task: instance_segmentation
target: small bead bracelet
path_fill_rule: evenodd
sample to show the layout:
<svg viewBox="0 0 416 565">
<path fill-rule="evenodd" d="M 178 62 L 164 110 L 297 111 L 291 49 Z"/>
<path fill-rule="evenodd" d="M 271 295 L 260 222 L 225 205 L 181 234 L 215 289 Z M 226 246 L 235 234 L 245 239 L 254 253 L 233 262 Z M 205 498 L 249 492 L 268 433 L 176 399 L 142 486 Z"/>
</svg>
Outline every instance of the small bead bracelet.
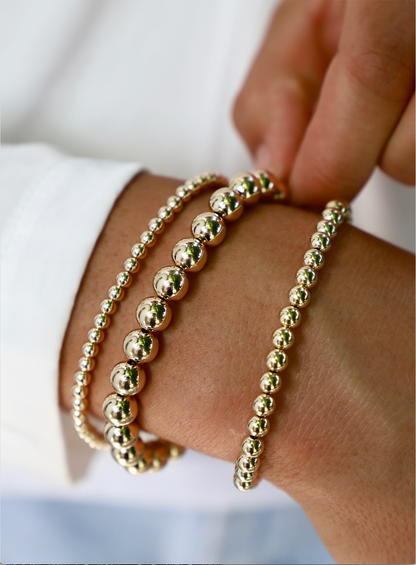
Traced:
<svg viewBox="0 0 416 565">
<path fill-rule="evenodd" d="M 136 317 L 140 327 L 130 332 L 125 338 L 123 348 L 128 360 L 117 364 L 111 371 L 110 380 L 115 392 L 107 396 L 103 404 L 103 414 L 107 422 L 104 433 L 105 438 L 112 448 L 112 454 L 116 461 L 134 475 L 142 473 L 146 468 L 144 457 L 149 445 L 140 440 L 138 427 L 134 422 L 137 415 L 138 407 L 134 395 L 141 391 L 145 383 L 145 373 L 142 365 L 153 360 L 158 352 L 158 341 L 154 333 L 165 329 L 171 321 L 171 310 L 168 304 L 170 300 L 179 300 L 184 297 L 188 289 L 189 281 L 186 272 L 197 272 L 203 268 L 207 259 L 207 252 L 205 246 L 216 246 L 223 241 L 226 231 L 225 221 L 235 221 L 241 216 L 244 206 L 257 203 L 262 196 L 270 200 L 279 200 L 285 197 L 283 187 L 265 171 L 257 171 L 251 174 L 243 174 L 233 178 L 230 187 L 217 189 L 212 195 L 209 202 L 211 211 L 197 215 L 192 222 L 191 231 L 192 237 L 180 240 L 173 248 L 172 255 L 174 265 L 162 268 L 156 274 L 153 281 L 156 296 L 146 298 L 137 306 Z"/>
<path fill-rule="evenodd" d="M 304 266 L 298 270 L 296 277 L 297 285 L 290 290 L 289 295 L 290 306 L 283 308 L 280 313 L 280 321 L 282 326 L 273 333 L 273 344 L 275 348 L 267 355 L 266 362 L 269 371 L 262 375 L 260 379 L 260 388 L 262 392 L 253 402 L 253 408 L 255 415 L 251 417 L 247 425 L 249 436 L 244 439 L 241 446 L 242 453 L 236 461 L 234 477 L 234 484 L 239 491 L 248 491 L 259 482 L 258 471 L 260 464 L 260 457 L 264 448 L 261 438 L 267 434 L 270 426 L 267 417 L 275 411 L 275 401 L 271 395 L 280 390 L 282 382 L 279 373 L 287 367 L 288 357 L 285 351 L 293 345 L 294 337 L 292 330 L 300 324 L 301 316 L 299 309 L 307 306 L 310 300 L 310 294 L 309 289 L 315 285 L 318 277 L 316 271 L 324 266 L 324 258 L 323 253 L 329 250 L 331 246 L 331 240 L 336 236 L 338 227 L 344 220 L 349 221 L 351 214 L 350 206 L 346 202 L 330 201 L 322 213 L 323 220 L 319 221 L 316 227 L 317 231 L 309 238 L 313 247 L 304 254 Z"/>
<path fill-rule="evenodd" d="M 80 437 L 92 448 L 108 450 L 109 446 L 103 435 L 88 423 L 87 416 L 89 386 L 95 362 L 94 358 L 98 353 L 99 348 L 98 344 L 104 339 L 104 330 L 110 325 L 110 318 L 115 312 L 117 305 L 124 297 L 124 291 L 132 282 L 134 273 L 139 272 L 140 262 L 147 256 L 147 249 L 155 245 L 157 235 L 163 231 L 166 224 L 173 220 L 174 214 L 182 210 L 183 203 L 187 202 L 202 189 L 228 186 L 228 179 L 222 175 L 214 172 L 208 172 L 192 179 L 176 189 L 175 195 L 170 196 L 167 200 L 167 204 L 159 209 L 157 217 L 151 219 L 148 225 L 149 229 L 141 234 L 140 241 L 131 247 L 131 255 L 124 263 L 124 270 L 116 276 L 116 284 L 108 289 L 108 297 L 100 303 L 100 313 L 94 317 L 94 327 L 88 331 L 88 340 L 82 347 L 83 356 L 78 361 L 79 370 L 74 374 L 75 384 L 72 388 L 72 408 L 71 413 L 75 429 Z M 156 445 L 150 442 L 142 458 L 142 466 L 147 468 L 152 463 L 153 469 L 162 466 L 167 457 L 176 457 L 184 450 L 179 446 L 161 441 Z M 132 383 L 139 375 L 132 365 L 131 372 Z M 119 437 L 120 443 L 125 446 L 126 438 Z M 145 382 L 139 379 L 139 388 Z"/>
</svg>

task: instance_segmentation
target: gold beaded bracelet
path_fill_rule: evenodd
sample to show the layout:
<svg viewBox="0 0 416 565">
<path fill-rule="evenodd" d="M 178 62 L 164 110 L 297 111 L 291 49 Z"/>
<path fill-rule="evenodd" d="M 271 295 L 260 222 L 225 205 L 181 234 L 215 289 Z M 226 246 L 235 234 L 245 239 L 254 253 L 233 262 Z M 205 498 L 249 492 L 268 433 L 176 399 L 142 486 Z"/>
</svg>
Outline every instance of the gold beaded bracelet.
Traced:
<svg viewBox="0 0 416 565">
<path fill-rule="evenodd" d="M 253 409 L 255 414 L 246 425 L 250 435 L 244 439 L 241 446 L 242 453 L 236 461 L 234 477 L 234 484 L 239 491 L 248 491 L 259 482 L 258 471 L 260 464 L 260 457 L 264 448 L 261 438 L 267 434 L 270 427 L 267 417 L 275 411 L 275 402 L 271 395 L 280 390 L 282 382 L 279 373 L 287 367 L 288 357 L 285 351 L 293 345 L 294 337 L 292 330 L 300 324 L 301 318 L 300 308 L 306 307 L 310 300 L 310 294 L 309 289 L 315 285 L 318 277 L 316 271 L 324 266 L 324 258 L 323 253 L 329 250 L 331 246 L 331 240 L 337 235 L 337 228 L 344 220 L 349 221 L 351 216 L 351 211 L 348 203 L 337 201 L 329 201 L 322 213 L 323 220 L 319 221 L 316 227 L 317 231 L 310 238 L 312 248 L 306 252 L 303 259 L 305 264 L 296 274 L 297 285 L 290 290 L 289 295 L 290 306 L 283 308 L 279 315 L 282 326 L 273 333 L 273 344 L 275 348 L 267 355 L 266 362 L 269 371 L 260 377 L 260 388 L 262 392 L 253 402 Z"/>
<path fill-rule="evenodd" d="M 214 172 L 208 172 L 188 181 L 184 185 L 177 188 L 175 194 L 167 199 L 167 204 L 159 209 L 157 217 L 151 219 L 148 225 L 149 229 L 141 234 L 140 241 L 131 247 L 131 255 L 124 263 L 124 270 L 116 276 L 116 285 L 110 287 L 108 291 L 108 297 L 100 303 L 100 313 L 94 317 L 94 328 L 88 331 L 88 340 L 82 347 L 83 356 L 78 361 L 79 370 L 74 375 L 75 384 L 72 388 L 72 408 L 71 413 L 75 429 L 80 437 L 93 449 L 109 449 L 109 445 L 101 433 L 88 423 L 87 415 L 89 386 L 95 362 L 94 358 L 98 354 L 99 348 L 98 344 L 104 339 L 104 331 L 110 323 L 110 317 L 114 314 L 117 304 L 124 298 L 124 291 L 132 283 L 133 275 L 139 271 L 140 263 L 147 255 L 147 249 L 153 246 L 156 242 L 156 236 L 163 231 L 165 225 L 174 219 L 174 214 L 182 210 L 183 203 L 187 202 L 202 189 L 228 185 L 228 179 L 222 175 Z M 168 456 L 175 457 L 183 451 L 181 447 L 162 440 L 158 442 L 149 442 L 143 453 L 142 462 L 145 468 L 151 467 L 155 469 L 163 465 Z M 124 445 L 125 438 L 120 438 L 120 444 Z M 132 380 L 134 380 L 134 367 L 132 367 Z M 142 387 L 142 379 L 139 386 Z"/>
<path fill-rule="evenodd" d="M 280 200 L 286 196 L 282 187 L 271 175 L 264 171 L 257 171 L 253 173 L 239 175 L 232 180 L 230 187 L 217 189 L 212 195 L 209 202 L 211 211 L 195 216 L 191 226 L 191 238 L 182 239 L 173 247 L 172 256 L 174 265 L 162 268 L 156 273 L 153 284 L 157 296 L 144 299 L 137 307 L 136 317 L 140 327 L 130 332 L 125 338 L 123 348 L 128 360 L 117 364 L 111 371 L 110 380 L 115 392 L 107 396 L 103 404 L 103 414 L 107 422 L 104 433 L 105 438 L 112 449 L 112 454 L 116 461 L 134 475 L 142 473 L 146 468 L 144 457 L 148 444 L 144 444 L 139 438 L 139 431 L 137 425 L 133 423 L 137 415 L 138 409 L 134 395 L 141 391 L 145 382 L 145 373 L 142 365 L 153 360 L 158 352 L 158 341 L 153 332 L 163 331 L 171 321 L 171 311 L 168 304 L 170 300 L 178 300 L 184 297 L 188 289 L 189 283 L 186 272 L 196 272 L 202 269 L 207 259 L 207 252 L 204 246 L 216 246 L 223 241 L 226 231 L 225 221 L 235 221 L 241 216 L 244 206 L 257 203 L 262 195 L 266 199 Z"/>
</svg>

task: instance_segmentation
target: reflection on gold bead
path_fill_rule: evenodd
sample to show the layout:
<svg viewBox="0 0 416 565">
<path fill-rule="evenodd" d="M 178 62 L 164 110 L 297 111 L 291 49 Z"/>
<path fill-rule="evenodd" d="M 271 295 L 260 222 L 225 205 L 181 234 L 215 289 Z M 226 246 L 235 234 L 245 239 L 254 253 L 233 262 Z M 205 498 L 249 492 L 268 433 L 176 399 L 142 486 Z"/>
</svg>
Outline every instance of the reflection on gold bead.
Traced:
<svg viewBox="0 0 416 565">
<path fill-rule="evenodd" d="M 260 387 L 263 392 L 267 394 L 273 394 L 281 389 L 282 382 L 280 376 L 275 373 L 269 372 L 262 375 L 260 379 Z"/>
<path fill-rule="evenodd" d="M 233 481 L 236 488 L 241 491 L 244 492 L 249 490 L 254 486 L 254 482 L 250 481 L 241 481 L 235 474 L 234 477 Z"/>
<path fill-rule="evenodd" d="M 324 263 L 325 260 L 323 255 L 319 251 L 315 249 L 312 249 L 307 251 L 304 255 L 304 264 L 309 267 L 315 269 L 313 270 L 318 270 L 323 267 Z"/>
<path fill-rule="evenodd" d="M 137 403 L 134 397 L 124 397 L 114 393 L 107 396 L 104 401 L 102 409 L 105 419 L 112 424 L 117 427 L 125 426 L 133 422 L 137 415 L 138 409 Z"/>
<path fill-rule="evenodd" d="M 337 201 L 333 200 L 329 202 L 328 202 L 325 207 L 327 209 L 334 209 L 336 210 L 344 216 L 344 218 L 348 219 L 351 215 L 351 209 L 349 205 L 346 201 Z"/>
<path fill-rule="evenodd" d="M 193 272 L 197 272 L 203 268 L 207 259 L 207 253 L 204 245 L 198 240 L 194 238 L 185 238 L 176 243 L 172 252 L 172 257 L 176 265 L 186 271 Z"/>
<path fill-rule="evenodd" d="M 125 338 L 123 346 L 126 357 L 139 363 L 143 363 L 152 361 L 158 353 L 159 345 L 157 338 L 152 334 L 140 329 L 141 330 L 135 330 L 129 333 Z"/>
<path fill-rule="evenodd" d="M 285 307 L 280 313 L 280 321 L 283 326 L 292 328 L 296 327 L 300 324 L 301 318 L 301 314 L 297 308 L 292 306 Z"/>
<path fill-rule="evenodd" d="M 170 308 L 166 301 L 158 297 L 151 297 L 143 300 L 138 306 L 136 313 L 136 317 L 141 327 L 149 331 L 162 331 L 170 324 L 172 313 Z"/>
<path fill-rule="evenodd" d="M 140 242 L 145 245 L 149 248 L 154 246 L 156 242 L 156 237 L 155 233 L 149 230 L 143 232 L 140 236 Z"/>
<path fill-rule="evenodd" d="M 145 445 L 145 448 L 136 465 L 127 468 L 130 474 L 135 475 L 139 475 L 147 471 L 152 463 L 152 450 Z"/>
<path fill-rule="evenodd" d="M 258 470 L 250 472 L 251 471 L 242 470 L 240 467 L 236 466 L 235 471 L 235 476 L 241 481 L 245 482 L 249 481 L 251 482 L 255 480 L 258 475 Z"/>
<path fill-rule="evenodd" d="M 286 195 L 286 188 L 285 184 L 277 179 L 274 175 L 267 171 L 259 170 L 252 173 L 259 181 L 261 186 L 261 199 L 267 201 L 280 201 L 285 199 Z"/>
<path fill-rule="evenodd" d="M 99 349 L 98 345 L 88 342 L 83 344 L 82 349 L 83 355 L 86 357 L 93 357 L 97 355 Z"/>
<path fill-rule="evenodd" d="M 113 447 L 117 449 L 126 449 L 135 445 L 139 438 L 139 428 L 137 424 L 133 422 L 130 425 L 121 427 L 115 427 L 112 423 L 107 423 L 104 429 L 104 436 L 107 442 Z"/>
<path fill-rule="evenodd" d="M 221 243 L 225 237 L 226 229 L 224 221 L 219 215 L 211 212 L 206 212 L 195 217 L 192 223 L 191 230 L 195 238 L 207 245 L 215 246 Z"/>
<path fill-rule="evenodd" d="M 260 200 L 261 192 L 261 184 L 259 180 L 251 174 L 246 173 L 234 178 L 230 186 L 230 189 L 237 193 L 240 196 L 244 203 L 248 205 L 255 204 Z"/>
<path fill-rule="evenodd" d="M 138 260 L 133 257 L 129 257 L 124 263 L 124 268 L 127 272 L 132 273 L 136 273 L 138 272 L 140 268 L 140 264 Z"/>
<path fill-rule="evenodd" d="M 264 446 L 262 441 L 258 439 L 254 439 L 248 436 L 243 442 L 241 448 L 243 454 L 249 457 L 258 457 L 263 452 Z"/>
<path fill-rule="evenodd" d="M 183 270 L 175 266 L 168 267 L 164 267 L 157 272 L 154 278 L 153 285 L 157 295 L 165 300 L 179 300 L 183 298 L 188 290 L 189 282 L 187 277 Z"/>
<path fill-rule="evenodd" d="M 279 349 L 276 349 L 271 351 L 268 355 L 266 359 L 266 363 L 270 371 L 274 372 L 278 372 L 284 370 L 287 366 L 288 362 L 288 358 L 285 352 Z"/>
<path fill-rule="evenodd" d="M 142 440 L 138 440 L 135 445 L 126 449 L 113 449 L 112 454 L 115 460 L 121 465 L 125 467 L 133 466 L 137 464 L 140 458 L 144 448 Z"/>
<path fill-rule="evenodd" d="M 183 202 L 187 202 L 192 198 L 192 194 L 190 190 L 188 189 L 183 185 L 184 186 L 179 186 L 175 191 L 176 195 L 180 197 Z"/>
<path fill-rule="evenodd" d="M 262 437 L 268 433 L 269 429 L 269 421 L 265 418 L 261 418 L 257 416 L 253 416 L 249 421 L 247 427 L 249 433 L 253 438 L 257 438 Z"/>
<path fill-rule="evenodd" d="M 315 271 L 311 268 L 305 266 L 298 270 L 296 277 L 298 284 L 303 286 L 307 288 L 311 288 L 317 283 L 318 277 Z"/>
<path fill-rule="evenodd" d="M 90 371 L 94 368 L 95 364 L 95 362 L 93 358 L 81 357 L 78 362 L 78 365 L 81 370 L 81 371 L 85 372 Z"/>
<path fill-rule="evenodd" d="M 129 359 L 128 361 L 117 364 L 112 370 L 110 376 L 110 381 L 115 391 L 122 396 L 127 396 L 134 395 L 141 391 L 145 384 L 146 377 L 144 369 L 140 367 L 137 363 Z"/>
<path fill-rule="evenodd" d="M 116 311 L 117 305 L 115 301 L 110 299 L 106 299 L 102 301 L 100 305 L 100 309 L 103 314 L 112 314 Z"/>
<path fill-rule="evenodd" d="M 142 243 L 136 243 L 131 249 L 131 253 L 133 258 L 137 260 L 143 259 L 146 257 L 147 253 L 147 246 Z"/>
<path fill-rule="evenodd" d="M 85 386 L 81 386 L 77 384 L 73 386 L 71 390 L 74 397 L 82 399 L 86 398 L 88 395 L 88 388 Z"/>
<path fill-rule="evenodd" d="M 288 349 L 293 345 L 294 341 L 294 335 L 289 328 L 281 327 L 276 330 L 273 335 L 273 344 L 276 349 Z"/>
<path fill-rule="evenodd" d="M 91 380 L 91 374 L 92 373 L 79 371 L 75 373 L 74 377 L 75 383 L 79 386 L 87 387 Z"/>
<path fill-rule="evenodd" d="M 168 453 L 165 446 L 161 442 L 157 441 L 152 441 L 147 443 L 147 447 L 151 448 L 152 454 L 152 462 L 150 468 L 149 466 L 149 471 L 154 472 L 158 471 L 166 464 L 168 457 Z"/>
<path fill-rule="evenodd" d="M 242 453 L 237 460 L 236 465 L 239 467 L 243 470 L 249 471 L 251 472 L 255 471 L 259 468 L 260 464 L 260 458 L 258 457 L 250 457 L 243 455 Z"/>
<path fill-rule="evenodd" d="M 75 425 L 77 426 L 81 426 L 82 425 L 86 422 L 87 418 L 86 414 L 83 411 L 72 409 L 70 413 Z"/>
<path fill-rule="evenodd" d="M 169 206 L 164 206 L 158 209 L 158 216 L 166 223 L 168 223 L 173 220 L 174 216 L 174 212 L 172 210 Z"/>
<path fill-rule="evenodd" d="M 223 218 L 229 221 L 235 221 L 240 217 L 243 211 L 243 202 L 240 196 L 232 190 L 228 188 L 222 188 L 215 191 L 212 195 L 209 202 L 210 207 L 213 212 L 220 215 Z"/>
<path fill-rule="evenodd" d="M 91 343 L 100 343 L 104 338 L 104 332 L 97 328 L 93 328 L 88 331 L 88 338 Z"/>
<path fill-rule="evenodd" d="M 123 299 L 124 295 L 124 289 L 117 285 L 113 285 L 115 286 L 110 287 L 108 291 L 108 297 L 112 300 L 116 301 L 120 301 Z"/>
<path fill-rule="evenodd" d="M 335 225 L 331 222 L 326 220 L 322 220 L 317 223 L 317 224 L 316 228 L 317 232 L 321 233 L 332 239 L 337 235 L 337 229 Z"/>
<path fill-rule="evenodd" d="M 331 246 L 331 239 L 325 235 L 321 233 L 317 232 L 315 232 L 311 237 L 310 239 L 312 247 L 322 252 L 325 252 L 329 250 Z"/>
<path fill-rule="evenodd" d="M 292 288 L 289 293 L 289 302 L 294 306 L 299 308 L 306 307 L 310 300 L 310 295 L 309 291 L 305 288 L 300 285 Z"/>
<path fill-rule="evenodd" d="M 130 286 L 132 282 L 132 278 L 130 274 L 126 271 L 124 271 L 119 273 L 116 277 L 116 280 L 117 286 L 125 288 Z"/>
<path fill-rule="evenodd" d="M 275 409 L 275 403 L 272 397 L 266 394 L 262 394 L 255 399 L 253 403 L 253 409 L 256 415 L 263 417 L 266 417 L 273 413 Z"/>
<path fill-rule="evenodd" d="M 171 208 L 174 212 L 179 212 L 183 207 L 183 203 L 180 197 L 176 196 L 170 196 L 167 200 L 167 206 Z"/>
<path fill-rule="evenodd" d="M 344 216 L 339 212 L 335 209 L 326 208 L 322 213 L 322 215 L 323 219 L 328 221 L 334 224 L 335 225 L 340 225 L 344 220 Z"/>
<path fill-rule="evenodd" d="M 110 323 L 110 318 L 108 315 L 104 314 L 99 314 L 94 317 L 94 325 L 95 325 L 97 329 L 104 329 L 108 327 Z"/>
</svg>

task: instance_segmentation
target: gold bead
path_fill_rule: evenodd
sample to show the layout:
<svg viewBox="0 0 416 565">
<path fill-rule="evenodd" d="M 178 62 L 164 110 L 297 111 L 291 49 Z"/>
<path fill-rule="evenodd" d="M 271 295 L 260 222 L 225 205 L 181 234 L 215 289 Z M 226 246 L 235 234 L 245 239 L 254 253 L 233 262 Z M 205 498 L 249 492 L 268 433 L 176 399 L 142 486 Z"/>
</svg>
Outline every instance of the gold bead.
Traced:
<svg viewBox="0 0 416 565">
<path fill-rule="evenodd" d="M 124 292 L 123 288 L 117 285 L 114 285 L 108 289 L 108 297 L 112 300 L 116 301 L 120 301 L 122 300 L 124 296 Z"/>
<path fill-rule="evenodd" d="M 140 329 L 141 330 L 135 330 L 129 333 L 124 340 L 123 348 L 127 358 L 140 363 L 150 362 L 155 358 L 158 352 L 159 346 L 157 338 L 152 334 Z"/>
<path fill-rule="evenodd" d="M 229 188 L 239 195 L 245 204 L 249 205 L 258 203 L 260 199 L 261 193 L 261 184 L 258 178 L 255 177 L 251 174 L 246 173 L 234 178 Z"/>
<path fill-rule="evenodd" d="M 293 345 L 294 341 L 294 335 L 289 328 L 283 327 L 276 329 L 273 335 L 273 344 L 276 349 L 288 349 Z"/>
<path fill-rule="evenodd" d="M 100 309 L 103 314 L 112 314 L 116 311 L 117 305 L 115 301 L 110 299 L 106 299 L 102 301 L 100 305 Z"/>
<path fill-rule="evenodd" d="M 124 271 L 119 273 L 116 277 L 116 281 L 118 287 L 126 288 L 130 286 L 132 282 L 132 278 L 130 274 L 126 271 Z"/>
<path fill-rule="evenodd" d="M 151 448 L 152 454 L 152 462 L 149 471 L 154 472 L 159 471 L 166 463 L 168 459 L 168 454 L 166 449 L 164 445 L 158 441 L 152 441 L 147 443 L 147 447 Z"/>
<path fill-rule="evenodd" d="M 114 393 L 107 396 L 104 401 L 102 409 L 105 419 L 116 427 L 122 427 L 131 424 L 136 417 L 138 412 L 138 408 L 137 403 L 134 397 L 124 397 Z"/>
<path fill-rule="evenodd" d="M 146 257 L 147 253 L 147 246 L 142 243 L 136 243 L 131 249 L 131 254 L 134 259 L 138 260 L 143 259 Z"/>
<path fill-rule="evenodd" d="M 299 308 L 306 307 L 310 300 L 310 294 L 308 290 L 303 286 L 299 285 L 292 288 L 289 293 L 289 302 L 294 306 Z"/>
<path fill-rule="evenodd" d="M 239 456 L 237 460 L 236 465 L 237 466 L 243 470 L 253 472 L 257 470 L 260 466 L 260 458 L 258 457 L 248 457 L 243 454 Z"/>
<path fill-rule="evenodd" d="M 110 317 L 107 315 L 102 313 L 97 315 L 94 318 L 94 324 L 97 329 L 103 329 L 107 328 L 110 324 Z"/>
<path fill-rule="evenodd" d="M 202 187 L 203 182 L 201 178 L 200 177 L 196 177 L 193 179 L 191 179 L 185 182 L 185 186 L 188 191 L 193 195 L 195 195 L 199 193 Z"/>
<path fill-rule="evenodd" d="M 153 285 L 157 295 L 165 300 L 181 300 L 185 295 L 189 286 L 189 282 L 187 277 L 183 270 L 176 266 L 168 266 L 170 267 L 165 267 L 159 270 L 156 274 L 153 281 Z"/>
<path fill-rule="evenodd" d="M 266 417 L 273 413 L 275 409 L 275 403 L 274 399 L 270 396 L 266 394 L 262 394 L 255 399 L 253 403 L 253 409 L 256 415 L 262 417 Z"/>
<path fill-rule="evenodd" d="M 348 219 L 351 215 L 351 209 L 349 205 L 346 201 L 337 201 L 333 200 L 329 202 L 328 202 L 325 207 L 327 209 L 334 209 L 336 210 L 344 216 L 344 218 Z"/>
<path fill-rule="evenodd" d="M 188 202 L 192 197 L 192 192 L 183 185 L 178 187 L 175 191 L 175 194 L 184 202 Z"/>
<path fill-rule="evenodd" d="M 248 428 L 249 433 L 253 438 L 257 438 L 262 437 L 268 433 L 269 429 L 269 421 L 265 418 L 261 418 L 257 416 L 253 416 L 249 421 L 247 425 L 247 430 Z"/>
<path fill-rule="evenodd" d="M 85 386 L 81 386 L 77 384 L 76 384 L 71 388 L 72 396 L 74 397 L 82 399 L 86 398 L 88 395 L 88 388 Z"/>
<path fill-rule="evenodd" d="M 93 357 L 98 354 L 99 346 L 93 343 L 88 342 L 83 344 L 82 349 L 83 355 L 88 358 Z"/>
<path fill-rule="evenodd" d="M 300 324 L 301 320 L 301 314 L 297 308 L 292 306 L 285 307 L 280 313 L 280 321 L 283 326 L 292 328 L 296 327 Z"/>
<path fill-rule="evenodd" d="M 244 206 L 241 197 L 234 191 L 228 188 L 222 188 L 215 191 L 210 198 L 209 204 L 212 211 L 228 221 L 235 221 L 241 216 Z"/>
<path fill-rule="evenodd" d="M 248 457 L 258 457 L 263 452 L 264 446 L 262 441 L 258 439 L 254 439 L 250 437 L 246 437 L 241 446 L 241 452 Z"/>
<path fill-rule="evenodd" d="M 340 212 L 335 209 L 330 208 L 326 208 L 321 214 L 324 220 L 326 220 L 332 223 L 337 226 L 341 224 L 344 220 L 344 216 Z"/>
<path fill-rule="evenodd" d="M 179 457 L 184 453 L 185 449 L 185 448 L 176 444 L 170 442 L 162 441 L 164 440 L 159 440 L 160 442 L 164 444 L 167 451 L 168 457 L 169 460 L 173 459 L 173 460 L 178 458 Z"/>
<path fill-rule="evenodd" d="M 120 363 L 114 366 L 110 374 L 110 381 L 116 393 L 122 396 L 130 396 L 139 393 L 145 385 L 146 377 L 144 369 L 131 360 Z"/>
<path fill-rule="evenodd" d="M 97 328 L 93 328 L 89 330 L 87 335 L 90 342 L 93 343 L 100 343 L 104 338 L 104 332 Z"/>
<path fill-rule="evenodd" d="M 140 268 L 140 264 L 138 260 L 133 257 L 129 257 L 124 263 L 124 268 L 126 271 L 130 273 L 134 273 L 138 272 Z"/>
<path fill-rule="evenodd" d="M 165 223 L 168 223 L 173 220 L 174 216 L 174 214 L 172 210 L 169 206 L 162 206 L 158 211 L 158 217 L 162 219 Z"/>
<path fill-rule="evenodd" d="M 143 473 L 148 470 L 152 463 L 152 452 L 150 448 L 149 449 L 146 444 L 144 450 L 136 465 L 127 467 L 128 472 L 133 475 L 138 475 Z"/>
<path fill-rule="evenodd" d="M 161 234 L 164 230 L 164 223 L 162 219 L 158 217 L 154 217 L 156 218 L 153 218 L 149 221 L 148 226 L 149 231 L 150 231 L 155 234 Z"/>
<path fill-rule="evenodd" d="M 137 464 L 142 454 L 144 447 L 144 443 L 139 439 L 135 445 L 126 449 L 112 449 L 112 454 L 114 459 L 121 465 L 125 467 L 129 467 L 133 466 Z"/>
<path fill-rule="evenodd" d="M 140 236 L 140 242 L 145 245 L 149 248 L 154 246 L 156 242 L 156 237 L 155 233 L 149 230 L 142 232 Z"/>
<path fill-rule="evenodd" d="M 283 370 L 287 367 L 288 361 L 288 357 L 285 352 L 279 349 L 275 349 L 269 353 L 266 359 L 266 364 L 270 371 L 275 372 L 279 372 Z"/>
<path fill-rule="evenodd" d="M 243 471 L 240 467 L 236 466 L 235 471 L 235 475 L 239 480 L 244 482 L 248 481 L 252 482 L 257 478 L 258 474 L 258 470 L 252 472 L 244 470 Z"/>
<path fill-rule="evenodd" d="M 77 427 L 81 426 L 86 422 L 87 418 L 86 414 L 82 411 L 77 409 L 72 409 L 70 412 L 72 418 L 74 423 L 74 426 Z"/>
<path fill-rule="evenodd" d="M 172 313 L 170 308 L 166 301 L 158 297 L 151 297 L 143 300 L 138 306 L 136 313 L 136 317 L 141 327 L 146 330 L 151 331 L 162 331 L 170 324 Z"/>
<path fill-rule="evenodd" d="M 313 270 L 318 270 L 322 268 L 325 260 L 323 255 L 319 251 L 315 249 L 312 249 L 307 251 L 304 255 L 304 264 L 309 267 L 315 269 Z"/>
<path fill-rule="evenodd" d="M 282 181 L 278 181 L 276 177 L 269 172 L 263 170 L 259 170 L 252 173 L 259 181 L 261 186 L 261 199 L 267 201 L 271 200 L 276 201 L 284 200 L 286 197 L 286 186 Z"/>
<path fill-rule="evenodd" d="M 90 383 L 91 379 L 91 373 L 87 372 L 77 371 L 74 376 L 75 383 L 79 386 L 86 387 Z"/>
<path fill-rule="evenodd" d="M 311 268 L 305 266 L 298 270 L 296 277 L 297 283 L 307 288 L 311 288 L 317 283 L 318 277 L 315 271 Z"/>
<path fill-rule="evenodd" d="M 225 236 L 226 228 L 224 221 L 219 215 L 211 212 L 206 212 L 195 217 L 192 223 L 191 230 L 194 237 L 206 245 L 216 246 L 222 242 Z"/>
<path fill-rule="evenodd" d="M 78 365 L 82 372 L 86 372 L 90 371 L 94 368 L 95 364 L 95 362 L 93 358 L 81 357 L 78 362 Z"/>
<path fill-rule="evenodd" d="M 317 223 L 317 224 L 316 228 L 318 232 L 323 234 L 332 239 L 337 235 L 337 231 L 338 231 L 336 227 L 332 222 L 326 220 L 322 220 Z"/>
<path fill-rule="evenodd" d="M 312 247 L 322 252 L 325 252 L 330 249 L 331 245 L 331 239 L 323 234 L 318 232 L 315 232 L 311 237 L 310 239 Z"/>
<path fill-rule="evenodd" d="M 176 195 L 177 196 L 170 196 L 167 200 L 167 206 L 171 208 L 174 212 L 179 212 L 183 207 L 183 203 L 180 197 Z"/>
<path fill-rule="evenodd" d="M 243 481 L 239 479 L 235 474 L 234 476 L 233 483 L 238 490 L 244 492 L 249 490 L 255 486 L 253 481 Z"/>
<path fill-rule="evenodd" d="M 281 379 L 279 375 L 271 372 L 269 372 L 262 375 L 260 379 L 260 387 L 263 392 L 267 394 L 273 394 L 279 391 L 281 387 L 282 383 Z"/>
<path fill-rule="evenodd" d="M 104 430 L 104 436 L 107 442 L 113 447 L 117 449 L 127 449 L 135 445 L 139 438 L 139 428 L 137 424 L 133 422 L 130 425 L 121 427 L 115 427 L 113 424 L 109 423 L 106 424 Z"/>
<path fill-rule="evenodd" d="M 71 400 L 71 404 L 74 410 L 78 410 L 82 412 L 86 410 L 88 407 L 89 403 L 89 399 L 87 398 L 82 398 L 74 396 Z"/>
<path fill-rule="evenodd" d="M 204 244 L 195 238 L 186 238 L 177 242 L 172 251 L 172 257 L 176 265 L 186 271 L 193 272 L 197 272 L 203 268 L 207 259 L 207 253 Z"/>
</svg>

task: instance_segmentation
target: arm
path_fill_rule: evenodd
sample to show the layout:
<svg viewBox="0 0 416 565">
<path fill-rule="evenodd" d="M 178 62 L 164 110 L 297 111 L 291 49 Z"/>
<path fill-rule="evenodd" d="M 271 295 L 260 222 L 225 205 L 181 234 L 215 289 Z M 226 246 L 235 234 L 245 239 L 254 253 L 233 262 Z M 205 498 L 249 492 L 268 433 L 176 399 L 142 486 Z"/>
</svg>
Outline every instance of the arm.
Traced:
<svg viewBox="0 0 416 565">
<path fill-rule="evenodd" d="M 290 366 L 282 375 L 284 385 L 277 397 L 277 407 L 262 459 L 261 475 L 290 494 L 303 506 L 332 554 L 340 562 L 413 562 L 414 543 L 413 369 L 414 258 L 349 226 L 343 226 L 329 254 L 296 337 L 295 349 L 289 350 Z M 256 210 L 245 210 L 245 217 L 229 228 L 225 242 L 217 249 L 210 249 L 208 262 L 203 271 L 191 277 L 187 298 L 173 306 L 173 321 L 161 338 L 161 352 L 146 370 L 149 380 L 140 396 L 139 425 L 148 431 L 219 458 L 234 461 L 246 432 L 245 428 L 271 346 L 271 334 L 278 326 L 278 312 L 288 304 L 287 296 L 317 220 L 314 214 L 282 206 L 259 205 Z M 99 239 L 84 276 L 67 330 L 61 358 L 61 404 L 70 409 L 70 391 L 79 353 L 100 302 L 146 223 L 177 185 L 175 181 L 143 175 L 130 184 L 116 204 Z M 170 252 L 177 240 L 188 235 L 191 218 L 207 208 L 206 195 L 193 200 L 161 237 L 118 310 L 103 342 L 90 391 L 91 411 L 101 418 L 101 402 L 110 391 L 109 370 L 124 358 L 122 344 L 125 334 L 138 325 L 134 317 L 136 306 L 144 297 L 153 295 L 152 280 L 157 269 L 171 263 Z"/>
</svg>

